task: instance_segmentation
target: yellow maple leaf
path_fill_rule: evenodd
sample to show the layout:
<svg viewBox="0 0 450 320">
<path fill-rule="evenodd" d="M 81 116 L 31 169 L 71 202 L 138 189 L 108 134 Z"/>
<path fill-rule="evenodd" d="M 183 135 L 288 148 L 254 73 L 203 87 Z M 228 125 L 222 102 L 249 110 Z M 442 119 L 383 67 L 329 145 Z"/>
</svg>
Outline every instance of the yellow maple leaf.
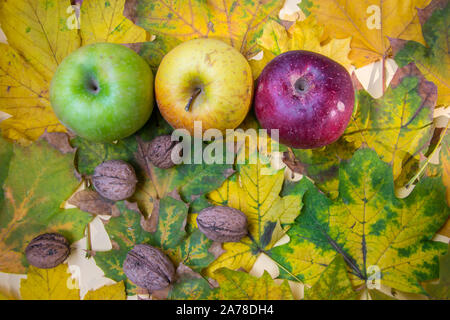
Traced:
<svg viewBox="0 0 450 320">
<path fill-rule="evenodd" d="M 110 285 L 102 287 L 93 291 L 88 291 L 83 300 L 126 300 L 126 295 L 125 286 L 123 281 Z"/>
<path fill-rule="evenodd" d="M 80 29 L 82 41 L 82 45 L 98 42 L 125 43 L 130 43 L 143 42 L 147 40 L 147 32 L 142 28 L 136 25 L 131 21 L 123 16 L 125 0 L 92 0 L 84 2 L 81 8 L 80 21 Z"/>
<path fill-rule="evenodd" d="M 0 56 L 0 110 L 13 116 L 0 122 L 0 127 L 4 136 L 8 138 L 19 142 L 25 144 L 37 139 L 46 130 L 50 132 L 66 130 L 59 122 L 51 108 L 48 93 L 48 82 L 18 54 L 19 53 L 10 46 L 6 44 L 0 43 L 0 49 L 2 53 Z"/>
<path fill-rule="evenodd" d="M 348 69 L 351 67 L 351 62 L 348 57 L 350 50 L 350 44 L 351 38 L 341 39 L 327 39 L 323 26 L 319 25 L 313 16 L 309 16 L 308 18 L 302 21 L 298 21 L 287 30 L 283 26 L 272 20 L 267 23 L 264 27 L 262 36 L 256 41 L 260 46 L 269 51 L 274 55 L 278 55 L 287 51 L 296 50 L 306 50 L 316 52 L 326 56 L 338 62 Z"/>
<path fill-rule="evenodd" d="M 361 67 L 370 63 L 386 57 L 390 49 L 390 44 L 387 37 L 396 38 L 400 38 L 406 40 L 414 40 L 425 45 L 416 8 L 423 8 L 432 0 L 419 0 L 391 1 L 375 0 L 357 1 L 335 0 L 321 0 L 319 1 L 304 1 L 300 5 L 303 11 L 314 14 L 320 23 L 324 24 L 327 28 L 327 32 L 334 38 L 343 38 L 352 37 L 351 46 L 352 49 L 349 56 L 356 67 Z"/>
<path fill-rule="evenodd" d="M 71 6 L 70 0 L 37 0 L 33 1 L 23 0 L 18 0 L 12 1 L 0 0 L 0 23 L 10 45 L 16 49 L 26 60 L 33 67 L 43 76 L 43 78 L 49 81 L 57 67 L 67 55 L 76 49 L 80 46 L 80 40 L 77 29 L 70 29 L 67 24 L 68 19 L 71 15 L 66 12 Z"/>
<path fill-rule="evenodd" d="M 75 279 L 71 279 L 71 275 L 68 271 L 68 267 L 66 264 L 62 264 L 52 269 L 41 269 L 31 266 L 29 267 L 26 279 L 21 279 L 20 293 L 22 299 L 27 300 L 79 300 L 80 298 L 78 283 Z"/>
<path fill-rule="evenodd" d="M 67 264 L 63 264 L 51 269 L 41 269 L 31 266 L 28 270 L 27 279 L 21 279 L 20 288 L 21 298 L 25 300 L 80 300 L 80 293 L 78 280 L 72 278 Z M 104 286 L 93 291 L 88 291 L 83 300 L 125 300 L 126 296 L 124 283 L 122 281 L 112 285 Z"/>
</svg>

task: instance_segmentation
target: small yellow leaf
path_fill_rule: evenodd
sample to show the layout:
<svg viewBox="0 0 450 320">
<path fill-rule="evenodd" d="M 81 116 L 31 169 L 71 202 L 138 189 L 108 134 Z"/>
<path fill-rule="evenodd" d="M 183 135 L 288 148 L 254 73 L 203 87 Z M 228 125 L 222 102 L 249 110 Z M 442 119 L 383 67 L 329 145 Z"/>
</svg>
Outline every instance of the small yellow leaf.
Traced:
<svg viewBox="0 0 450 320">
<path fill-rule="evenodd" d="M 147 32 L 142 28 L 136 25 L 131 21 L 123 16 L 125 0 L 92 0 L 90 1 L 84 1 L 81 8 L 80 27 L 82 41 L 82 45 L 98 42 L 123 43 L 130 43 L 145 42 L 147 39 Z"/>
<path fill-rule="evenodd" d="M 0 23 L 10 45 L 19 51 L 21 55 L 25 57 L 26 61 L 36 69 L 45 79 L 49 81 L 57 67 L 66 56 L 80 46 L 80 40 L 77 29 L 70 26 L 70 18 L 74 13 L 69 0 L 18 0 L 12 1 L 0 0 Z"/>
<path fill-rule="evenodd" d="M 88 291 L 83 300 L 126 300 L 126 295 L 124 282 L 122 281 L 115 284 L 102 287 L 93 291 Z"/>
<path fill-rule="evenodd" d="M 41 269 L 31 266 L 29 268 L 26 279 L 21 279 L 21 284 L 20 291 L 22 299 L 27 300 L 80 300 L 80 295 L 77 280 L 71 279 L 71 275 L 68 271 L 68 267 L 66 264 L 62 264 L 52 269 Z"/>
</svg>

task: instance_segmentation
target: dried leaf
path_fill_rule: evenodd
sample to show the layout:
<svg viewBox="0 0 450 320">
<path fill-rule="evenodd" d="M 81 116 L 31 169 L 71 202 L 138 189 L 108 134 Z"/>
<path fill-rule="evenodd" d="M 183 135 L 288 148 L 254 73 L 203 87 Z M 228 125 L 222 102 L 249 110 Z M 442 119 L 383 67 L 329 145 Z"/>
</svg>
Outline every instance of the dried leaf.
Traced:
<svg viewBox="0 0 450 320">
<path fill-rule="evenodd" d="M 115 205 L 114 202 L 104 198 L 99 194 L 95 191 L 91 190 L 81 190 L 76 193 L 67 201 L 68 203 L 78 207 L 80 210 L 97 215 L 106 215 L 117 216 L 120 214 L 119 211 Z"/>
<path fill-rule="evenodd" d="M 67 133 L 61 132 L 50 132 L 45 131 L 43 135 L 39 138 L 46 140 L 50 145 L 64 154 L 69 153 L 73 153 L 77 150 L 71 146 L 69 140 L 69 136 Z"/>
</svg>

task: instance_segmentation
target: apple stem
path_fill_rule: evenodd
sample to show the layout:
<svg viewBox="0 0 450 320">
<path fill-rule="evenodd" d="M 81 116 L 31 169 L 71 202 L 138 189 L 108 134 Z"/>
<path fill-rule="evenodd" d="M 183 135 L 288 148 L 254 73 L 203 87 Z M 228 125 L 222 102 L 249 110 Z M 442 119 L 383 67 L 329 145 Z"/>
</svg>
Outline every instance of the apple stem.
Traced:
<svg viewBox="0 0 450 320">
<path fill-rule="evenodd" d="M 196 88 L 192 95 L 191 96 L 185 108 L 185 111 L 190 111 L 190 108 L 195 98 L 201 93 L 201 89 L 200 88 Z"/>
</svg>

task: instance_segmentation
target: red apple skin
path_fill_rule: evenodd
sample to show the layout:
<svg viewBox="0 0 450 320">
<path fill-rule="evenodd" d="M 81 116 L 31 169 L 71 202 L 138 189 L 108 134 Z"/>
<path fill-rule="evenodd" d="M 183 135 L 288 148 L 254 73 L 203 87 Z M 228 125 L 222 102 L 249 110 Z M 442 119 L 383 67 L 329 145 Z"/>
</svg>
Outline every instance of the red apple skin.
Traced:
<svg viewBox="0 0 450 320">
<path fill-rule="evenodd" d="M 281 143 L 294 148 L 308 149 L 321 147 L 336 141 L 343 133 L 347 126 L 353 112 L 355 96 L 351 77 L 343 66 L 329 58 L 317 53 L 300 50 L 296 50 L 283 53 L 272 60 L 264 69 L 258 78 L 255 96 L 255 109 L 256 115 L 262 127 L 266 129 L 279 129 L 279 139 Z M 302 91 L 299 87 L 303 87 Z"/>
</svg>

